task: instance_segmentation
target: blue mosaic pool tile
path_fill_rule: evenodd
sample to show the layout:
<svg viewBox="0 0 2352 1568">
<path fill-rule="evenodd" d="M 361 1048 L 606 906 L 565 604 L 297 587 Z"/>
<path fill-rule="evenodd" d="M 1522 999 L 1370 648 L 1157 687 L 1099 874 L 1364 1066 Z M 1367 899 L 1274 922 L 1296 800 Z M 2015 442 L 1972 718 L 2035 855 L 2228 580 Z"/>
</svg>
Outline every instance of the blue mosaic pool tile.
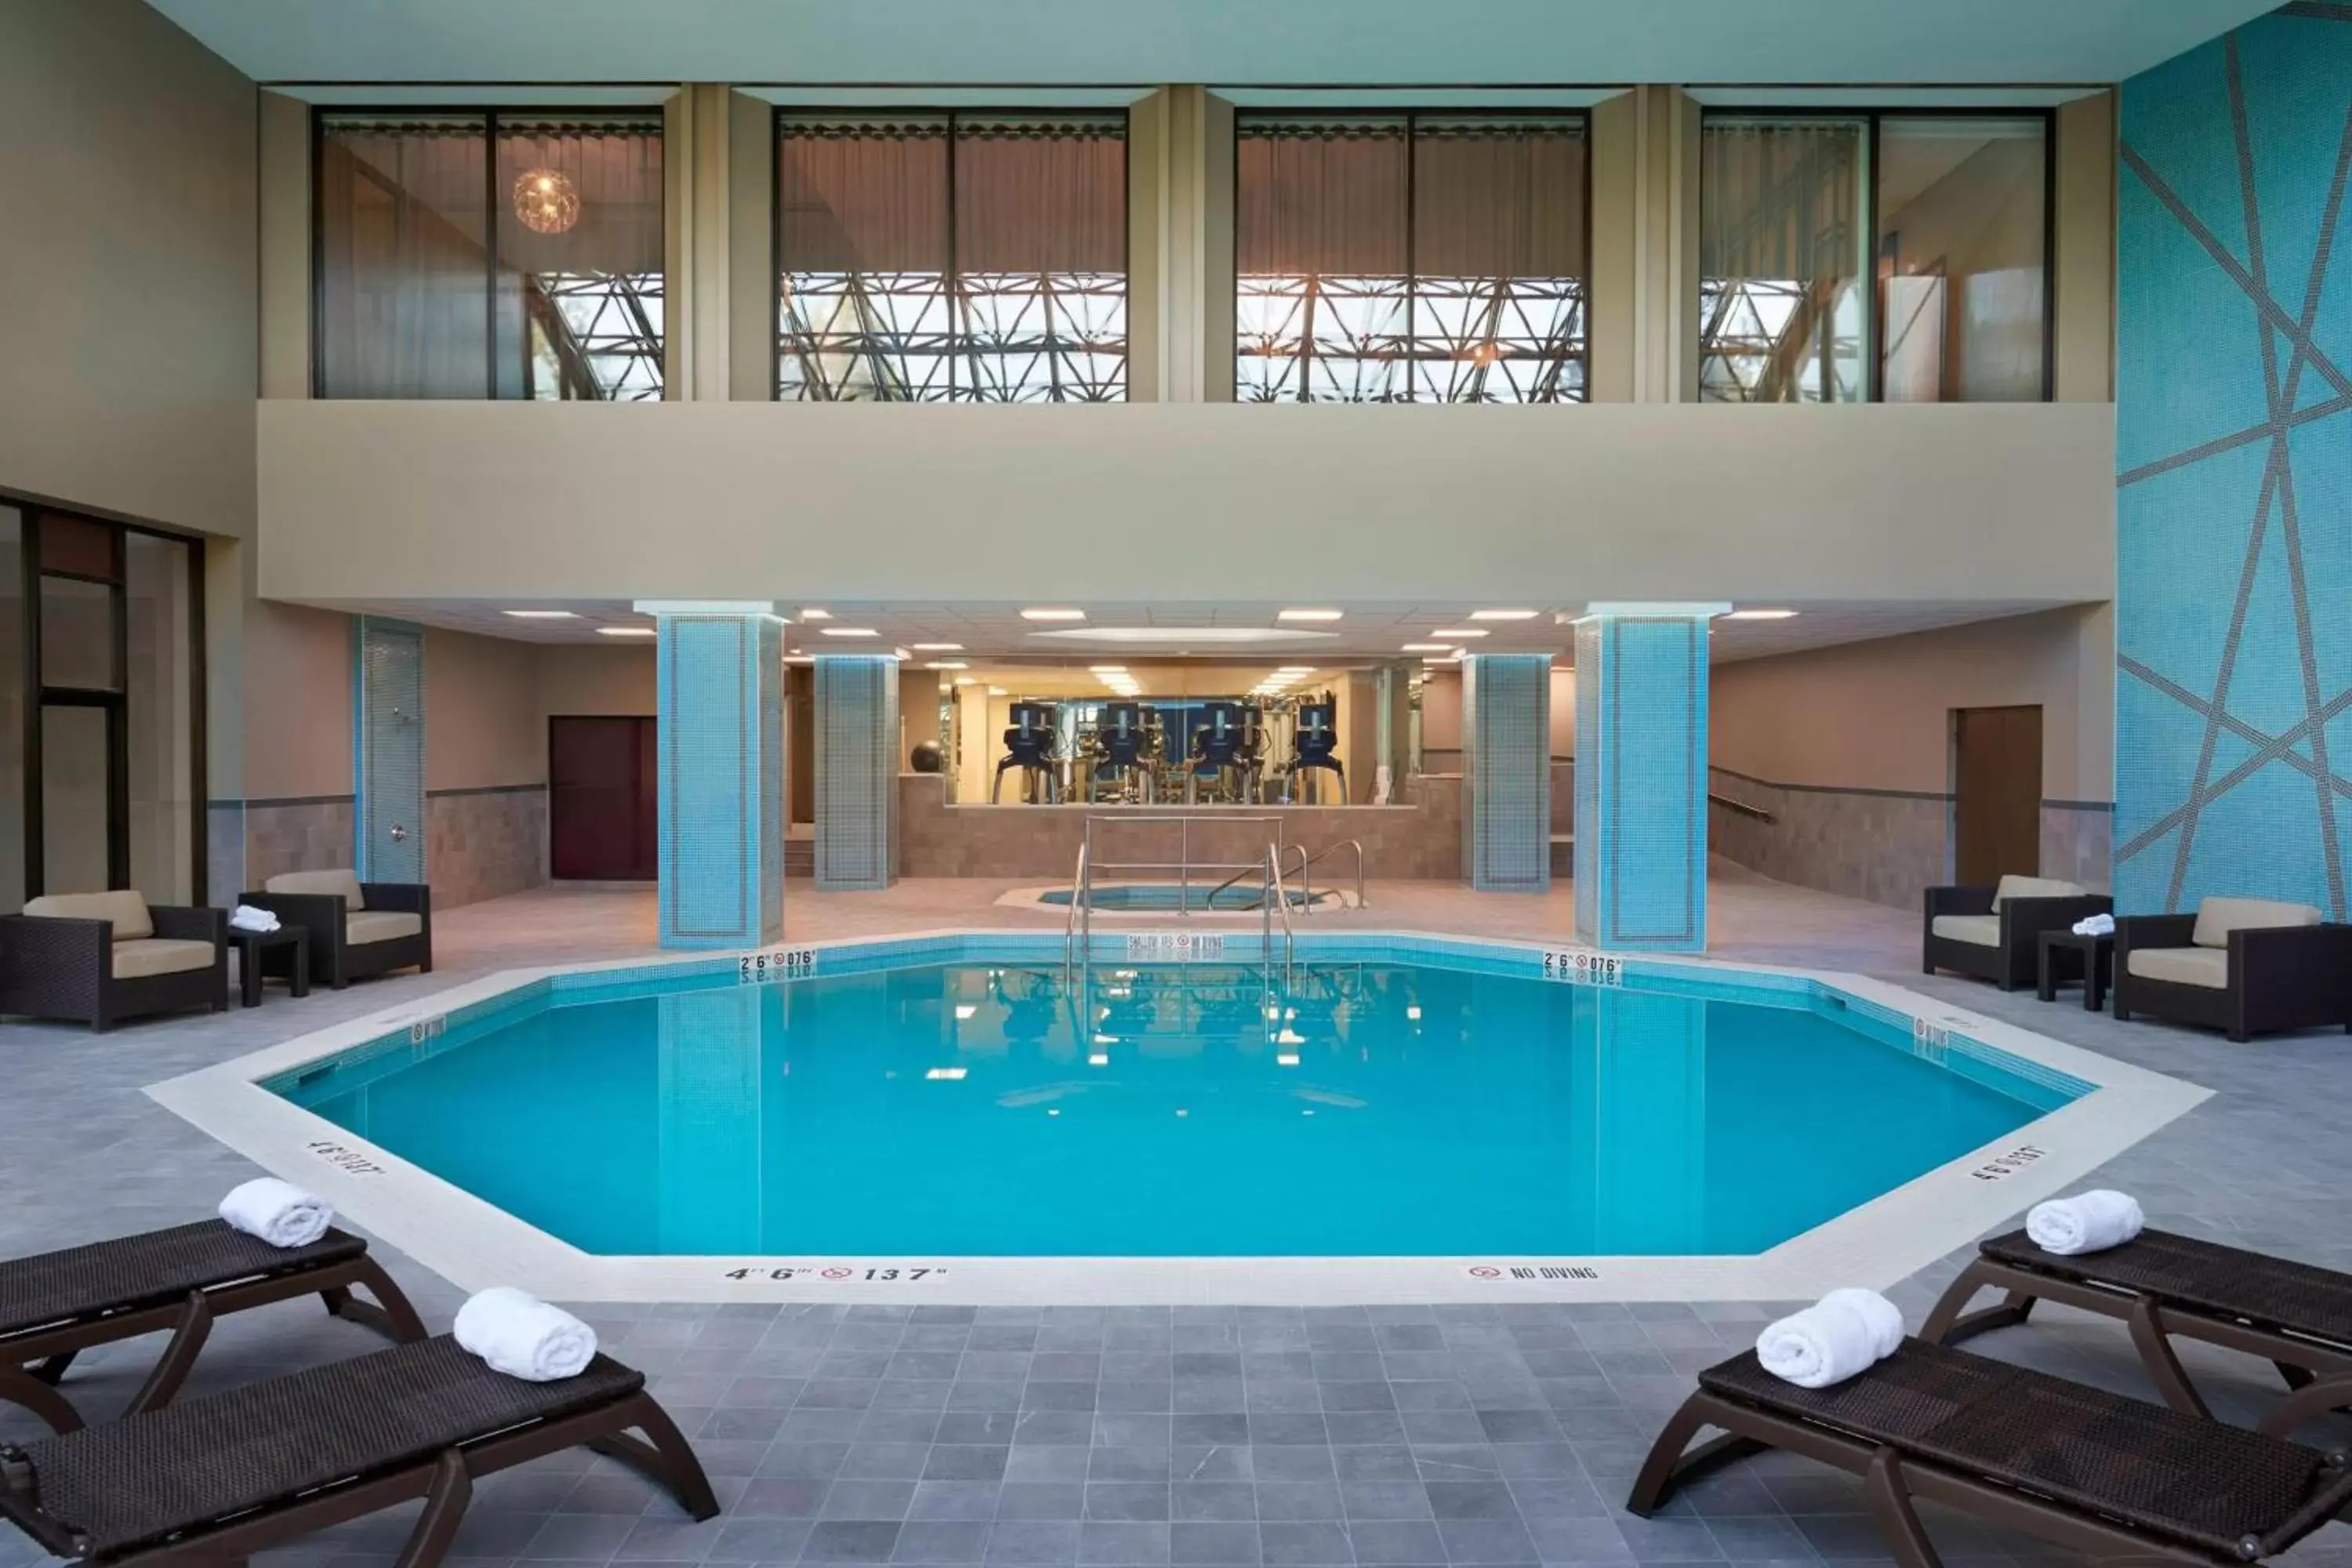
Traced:
<svg viewBox="0 0 2352 1568">
<path fill-rule="evenodd" d="M 1706 616 L 1653 614 L 1591 616 L 1577 625 L 1578 754 L 1575 832 L 1578 941 L 1601 949 L 1696 952 L 1706 946 L 1706 782 L 1708 681 Z"/>
<path fill-rule="evenodd" d="M 1462 661 L 1462 772 L 1464 858 L 1473 888 L 1482 890 L 1545 892 L 1550 887 L 1550 655 L 1475 655 Z"/>
<path fill-rule="evenodd" d="M 814 660 L 814 880 L 820 891 L 887 889 L 897 878 L 895 822 L 898 770 L 898 660 L 888 655 L 821 655 Z"/>
</svg>

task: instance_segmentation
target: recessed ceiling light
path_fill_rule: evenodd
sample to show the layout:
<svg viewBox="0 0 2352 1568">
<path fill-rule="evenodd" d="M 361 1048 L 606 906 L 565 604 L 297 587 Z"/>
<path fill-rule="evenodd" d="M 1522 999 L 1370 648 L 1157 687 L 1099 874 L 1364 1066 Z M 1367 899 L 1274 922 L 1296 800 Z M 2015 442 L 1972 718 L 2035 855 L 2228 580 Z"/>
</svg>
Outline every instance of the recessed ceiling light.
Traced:
<svg viewBox="0 0 2352 1568">
<path fill-rule="evenodd" d="M 988 688 L 988 695 L 992 697 L 1002 697 L 1009 695 L 1006 688 L 992 685 Z"/>
<path fill-rule="evenodd" d="M 657 635 L 656 627 L 625 626 L 604 626 L 596 628 L 599 635 L 622 637 L 651 637 Z"/>
<path fill-rule="evenodd" d="M 555 620 L 578 618 L 574 612 L 559 609 L 508 609 L 502 612 L 506 616 L 513 618 Z"/>
<path fill-rule="evenodd" d="M 952 670 L 969 668 L 968 661 L 960 660 L 938 660 L 926 662 L 925 668 L 936 670 Z"/>
<path fill-rule="evenodd" d="M 1021 609 L 1020 614 L 1023 618 L 1036 622 L 1062 622 L 1084 620 L 1087 614 L 1082 609 L 1052 607 L 1037 608 Z"/>
<path fill-rule="evenodd" d="M 829 620 L 833 618 L 830 611 L 818 607 L 803 607 L 799 613 L 799 618 L 803 621 L 814 622 Z"/>
<path fill-rule="evenodd" d="M 1402 645 L 1402 651 L 1412 653 L 1443 653 L 1451 651 L 1450 644 L 1429 642 L 1417 642 Z"/>
<path fill-rule="evenodd" d="M 1344 612 L 1337 609 L 1311 608 L 1284 608 L 1278 614 L 1277 619 L 1284 621 L 1312 622 L 1333 622 L 1342 618 Z"/>
<path fill-rule="evenodd" d="M 893 648 L 892 658 L 901 661 L 910 660 L 913 656 L 908 648 L 902 647 Z"/>
<path fill-rule="evenodd" d="M 923 652 L 963 652 L 963 645 L 957 642 L 918 642 L 910 646 L 917 651 Z"/>
<path fill-rule="evenodd" d="M 1127 667 L 1117 665 L 1101 665 L 1089 667 L 1089 672 L 1099 676 L 1106 675 L 1123 674 L 1127 672 Z"/>
<path fill-rule="evenodd" d="M 1181 650 L 1202 645 L 1290 644 L 1335 639 L 1338 633 L 1301 628 L 1236 626 L 1091 626 L 1029 634 L 1034 638 L 1075 642 L 1165 647 Z"/>
<path fill-rule="evenodd" d="M 1490 635 L 1486 628 L 1438 628 L 1432 633 L 1433 637 L 1450 640 L 1483 637 Z"/>
<path fill-rule="evenodd" d="M 876 628 L 849 626 L 829 626 L 821 627 L 822 635 L 833 637 L 857 638 L 869 638 L 878 637 L 878 632 Z"/>
<path fill-rule="evenodd" d="M 1726 618 L 1737 620 L 1778 620 L 1792 618 L 1799 614 L 1797 610 L 1783 608 L 1734 610 Z"/>
<path fill-rule="evenodd" d="M 1538 612 L 1531 609 L 1480 609 L 1473 612 L 1470 618 L 1474 621 L 1496 621 L 1500 622 L 1530 620 L 1536 618 Z"/>
<path fill-rule="evenodd" d="M 958 677 L 954 684 L 960 687 L 973 685 L 978 683 L 976 678 L 968 677 Z"/>
<path fill-rule="evenodd" d="M 1315 674 L 1317 667 L 1287 666 L 1278 668 L 1276 673 L 1293 677 Z"/>
</svg>

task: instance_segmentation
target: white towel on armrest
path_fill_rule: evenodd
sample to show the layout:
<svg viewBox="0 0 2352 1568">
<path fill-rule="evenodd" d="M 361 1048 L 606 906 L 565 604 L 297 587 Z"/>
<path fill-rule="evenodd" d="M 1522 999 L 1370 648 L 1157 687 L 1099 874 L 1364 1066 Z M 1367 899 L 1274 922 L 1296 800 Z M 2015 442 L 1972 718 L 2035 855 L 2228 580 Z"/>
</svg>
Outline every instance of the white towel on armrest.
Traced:
<svg viewBox="0 0 2352 1568">
<path fill-rule="evenodd" d="M 299 1247 L 319 1240 L 332 1222 L 333 1211 L 323 1200 L 276 1177 L 264 1177 L 248 1181 L 233 1189 L 221 1202 L 218 1211 L 221 1218 L 236 1229 L 257 1237 L 278 1247 Z"/>
<path fill-rule="evenodd" d="M 1833 1291 L 1822 1301 L 1766 1327 L 1757 1342 L 1757 1353 L 1763 1369 L 1798 1387 L 1821 1388 L 1841 1383 L 1863 1372 L 1894 1352 L 1902 1342 L 1906 1328 L 1898 1308 L 1873 1291 L 1850 1289 Z"/>
<path fill-rule="evenodd" d="M 459 1308 L 453 1329 L 460 1346 L 482 1358 L 495 1371 L 527 1381 L 550 1382 L 572 1377 L 584 1370 L 596 1354 L 597 1342 L 593 1330 L 583 1321 L 518 1289 L 499 1286 L 475 1294 Z"/>
<path fill-rule="evenodd" d="M 2053 1255 L 2071 1256 L 2110 1249 L 2137 1237 L 2144 1226 L 2144 1215 L 2136 1200 L 2124 1193 L 2098 1189 L 2073 1197 L 2048 1201 L 2034 1206 L 2029 1213 L 2026 1228 L 2030 1239 L 2040 1248 Z"/>
</svg>

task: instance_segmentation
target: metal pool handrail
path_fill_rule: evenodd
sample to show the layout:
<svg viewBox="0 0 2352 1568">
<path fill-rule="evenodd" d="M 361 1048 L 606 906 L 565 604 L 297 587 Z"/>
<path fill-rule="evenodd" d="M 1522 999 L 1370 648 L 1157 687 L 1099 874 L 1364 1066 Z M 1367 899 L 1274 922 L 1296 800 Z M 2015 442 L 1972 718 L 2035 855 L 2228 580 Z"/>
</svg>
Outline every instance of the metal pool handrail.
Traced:
<svg viewBox="0 0 2352 1568">
<path fill-rule="evenodd" d="M 1276 909 L 1280 910 L 1285 938 L 1285 990 L 1292 984 L 1292 972 L 1295 960 L 1295 933 L 1285 885 L 1282 879 L 1280 852 L 1276 845 L 1270 842 L 1267 848 L 1266 868 L 1271 895 L 1264 903 L 1263 949 L 1267 963 L 1271 963 L 1272 920 Z"/>
<path fill-rule="evenodd" d="M 1189 824 L 1197 818 L 1186 814 L 1121 815 L 1115 816 L 1089 816 L 1086 820 L 1082 851 L 1087 877 L 1094 871 L 1106 868 L 1121 871 L 1177 869 L 1180 879 L 1179 918 L 1191 918 L 1189 896 L 1191 869 L 1241 871 L 1243 875 L 1258 868 L 1254 863 L 1192 862 L 1189 854 Z M 1092 855 L 1091 843 L 1097 823 L 1114 825 L 1177 825 L 1179 828 L 1179 859 L 1174 862 L 1103 862 Z M 1218 816 L 1214 820 L 1222 824 L 1246 825 L 1271 825 L 1275 827 L 1274 843 L 1281 842 L 1282 817 L 1255 815 L 1241 816 Z"/>
<path fill-rule="evenodd" d="M 1077 935 L 1081 912 L 1089 904 L 1090 880 L 1087 843 L 1082 841 L 1078 850 L 1072 883 L 1071 905 L 1066 922 L 1064 959 L 1066 972 L 1071 966 L 1074 943 Z M 1087 951 L 1090 956 L 1090 940 Z M 1090 939 L 1090 920 L 1087 935 Z"/>
<path fill-rule="evenodd" d="M 1365 871 L 1366 858 L 1364 849 L 1360 840 L 1350 838 L 1329 844 L 1302 863 L 1302 891 L 1309 913 L 1313 910 L 1313 896 L 1307 885 L 1307 868 L 1339 848 L 1353 848 L 1356 857 L 1358 908 L 1367 908 Z"/>
</svg>

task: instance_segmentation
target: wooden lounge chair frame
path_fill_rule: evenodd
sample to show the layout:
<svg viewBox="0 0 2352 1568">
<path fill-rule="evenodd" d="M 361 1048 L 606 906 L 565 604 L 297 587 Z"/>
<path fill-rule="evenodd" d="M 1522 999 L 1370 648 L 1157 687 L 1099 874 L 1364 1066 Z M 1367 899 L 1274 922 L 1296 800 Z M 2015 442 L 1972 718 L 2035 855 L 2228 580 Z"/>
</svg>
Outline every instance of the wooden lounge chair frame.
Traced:
<svg viewBox="0 0 2352 1568">
<path fill-rule="evenodd" d="M 2020 1531 L 2105 1563 L 2183 1562 L 2223 1565 L 2253 1563 L 2279 1553 L 2337 1516 L 2352 1500 L 2352 1461 L 2343 1452 L 2310 1455 L 2319 1467 L 2311 1490 L 2291 1512 L 2260 1535 L 2244 1535 L 2231 1552 L 2193 1546 L 2115 1508 L 2094 1510 L 2074 1506 L 2022 1486 L 1904 1451 L 1896 1446 L 1828 1423 L 1711 1392 L 1703 1386 L 1668 1420 L 1638 1474 L 1626 1508 L 1640 1517 L 1650 1518 L 1678 1487 L 1729 1462 L 1772 1447 L 1796 1454 L 1863 1479 L 1867 1510 L 1899 1568 L 1941 1568 L 1914 1504 L 1920 1499 L 1949 1506 L 1987 1523 Z M 2284 1442 L 2297 1426 L 2317 1415 L 2352 1405 L 2352 1377 L 2315 1382 L 2291 1395 L 2263 1419 L 2259 1433 Z M 2078 1385 L 2080 1394 L 2126 1408 L 2139 1403 Z M 1977 1359 L 1913 1339 L 1905 1350 Z M 1710 1426 L 1723 1434 L 1685 1452 L 1692 1437 Z M 1749 1352 L 1709 1372 L 1722 1372 L 1755 1358 Z M 2241 1430 L 2210 1422 L 2217 1435 Z"/>
<path fill-rule="evenodd" d="M 79 1429 L 84 1423 L 57 1386 L 81 1351 L 160 1331 L 172 1331 L 163 1352 L 125 1413 L 133 1414 L 165 1405 L 184 1384 L 218 1317 L 310 1294 L 320 1295 L 329 1312 L 403 1342 L 428 1337 L 415 1309 L 378 1262 L 365 1253 L 365 1240 L 331 1227 L 316 1244 L 278 1251 L 217 1221 L 206 1221 L 0 1264 L 0 1276 L 9 1270 L 98 1265 L 137 1275 L 142 1254 L 213 1245 L 224 1255 L 215 1276 L 173 1290 L 131 1295 L 113 1302 L 0 1334 L 0 1401 L 27 1408 L 58 1433 Z M 366 1290 L 373 1301 L 353 1297 L 353 1288 Z"/>
<path fill-rule="evenodd" d="M 2239 1273 L 2248 1265 L 2293 1268 L 2307 1279 L 2327 1272 L 2165 1232 L 2144 1231 L 2138 1241 L 2110 1251 L 2066 1257 L 2042 1253 L 2021 1230 L 1980 1243 L 1979 1253 L 1939 1299 L 1918 1336 L 1928 1342 L 1953 1345 L 1989 1331 L 2026 1323 L 2037 1301 L 2046 1300 L 2126 1323 L 2141 1361 L 2168 1405 L 2189 1415 L 2211 1416 L 2168 1342 L 2175 1337 L 2194 1340 L 2270 1360 L 2292 1391 L 2303 1389 L 2320 1378 L 2352 1376 L 2352 1347 L 2290 1328 L 2254 1301 L 2252 1291 L 2221 1287 L 2220 1298 L 2241 1294 L 2245 1310 L 2231 1313 L 2117 1279 L 2118 1266 L 2137 1256 Z M 1968 1303 L 1987 1288 L 2006 1292 L 2001 1302 L 1966 1313 Z M 2352 1311 L 2352 1279 L 2344 1279 L 2348 1311 Z"/>
<path fill-rule="evenodd" d="M 533 1459 L 582 1445 L 621 1461 L 663 1487 L 697 1521 L 711 1519 L 720 1510 L 706 1474 L 682 1433 L 643 1385 L 642 1376 L 600 1355 L 583 1376 L 617 1374 L 627 1385 L 617 1396 L 542 1418 L 500 1423 L 490 1431 L 446 1443 L 426 1457 L 401 1458 L 215 1518 L 194 1519 L 116 1550 L 92 1550 L 89 1539 L 43 1509 L 37 1469 L 25 1448 L 0 1443 L 0 1512 L 55 1555 L 104 1565 L 239 1565 L 251 1555 L 421 1497 L 425 1504 L 398 1560 L 398 1568 L 433 1568 L 444 1558 L 470 1503 L 474 1480 Z M 383 1351 L 347 1367 L 407 1354 L 465 1355 L 446 1339 Z M 244 1395 L 268 1388 L 267 1384 L 215 1395 L 181 1408 L 218 1405 L 226 1416 Z M 505 1378 L 476 1361 L 484 1379 Z M 559 1391 L 563 1383 L 520 1385 Z M 321 1421 L 336 1420 L 339 1412 L 321 1410 Z"/>
</svg>

